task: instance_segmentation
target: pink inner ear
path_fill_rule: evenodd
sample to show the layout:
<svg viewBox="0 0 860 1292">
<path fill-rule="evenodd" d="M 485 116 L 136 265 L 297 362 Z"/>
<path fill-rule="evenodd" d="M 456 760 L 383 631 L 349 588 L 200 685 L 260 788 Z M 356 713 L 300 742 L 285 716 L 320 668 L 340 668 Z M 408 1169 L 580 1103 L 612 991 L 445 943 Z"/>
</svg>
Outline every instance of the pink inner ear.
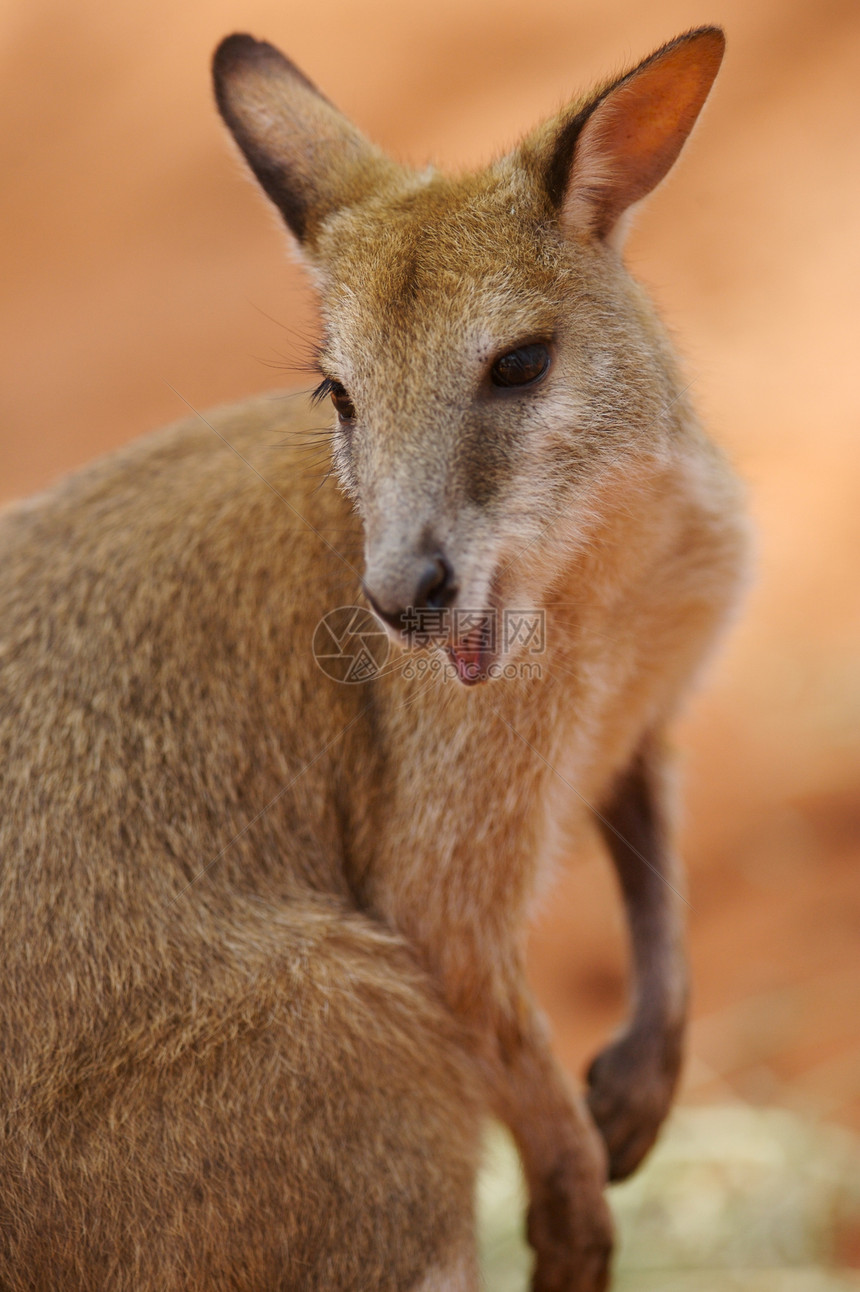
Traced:
<svg viewBox="0 0 860 1292">
<path fill-rule="evenodd" d="M 608 92 L 584 124 L 575 149 L 570 186 L 565 204 L 565 222 L 605 237 L 626 209 L 647 195 L 663 179 L 673 165 L 702 108 L 720 64 L 723 50 L 722 36 L 708 32 L 688 40 L 651 59 Z"/>
</svg>

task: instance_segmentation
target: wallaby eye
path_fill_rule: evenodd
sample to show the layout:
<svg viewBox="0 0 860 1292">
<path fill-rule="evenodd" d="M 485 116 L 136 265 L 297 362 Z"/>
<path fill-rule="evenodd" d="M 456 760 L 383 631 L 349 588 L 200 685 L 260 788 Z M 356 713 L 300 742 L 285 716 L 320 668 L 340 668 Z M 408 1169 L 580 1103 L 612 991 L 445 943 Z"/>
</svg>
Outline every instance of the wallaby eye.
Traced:
<svg viewBox="0 0 860 1292">
<path fill-rule="evenodd" d="M 499 387 L 516 387 L 532 384 L 545 374 L 550 364 L 550 355 L 547 346 L 542 343 L 531 343 L 517 348 L 500 356 L 493 364 L 490 374 L 492 384 Z"/>
<path fill-rule="evenodd" d="M 337 381 L 331 380 L 329 392 L 341 422 L 353 422 L 356 416 L 354 406 L 343 385 Z"/>
</svg>

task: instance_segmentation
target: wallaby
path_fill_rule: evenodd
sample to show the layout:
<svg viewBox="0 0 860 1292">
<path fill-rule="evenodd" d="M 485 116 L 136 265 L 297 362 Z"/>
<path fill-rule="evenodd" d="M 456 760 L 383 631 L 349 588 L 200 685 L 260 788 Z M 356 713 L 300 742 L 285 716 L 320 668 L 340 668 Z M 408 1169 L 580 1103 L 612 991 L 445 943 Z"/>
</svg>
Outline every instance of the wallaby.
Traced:
<svg viewBox="0 0 860 1292">
<path fill-rule="evenodd" d="M 723 56 L 723 33 L 711 26 L 688 33 L 562 112 L 482 172 L 452 179 L 396 164 L 375 148 L 272 45 L 234 34 L 216 50 L 213 73 L 219 110 L 316 278 L 324 311 L 317 398 L 331 396 L 333 478 L 306 470 L 305 446 L 321 415 L 303 394 L 265 398 L 190 420 L 120 451 L 2 516 L 0 578 L 3 989 L 0 1286 L 7 1292 L 477 1289 L 473 1194 L 485 1118 L 505 1122 L 517 1142 L 530 1195 L 527 1223 L 539 1292 L 604 1289 L 613 1239 L 603 1185 L 632 1171 L 654 1140 L 678 1080 L 686 991 L 665 740 L 667 724 L 734 601 L 745 558 L 738 485 L 693 418 L 665 333 L 619 257 L 627 213 L 664 178 L 697 118 Z M 629 1025 L 594 1061 L 582 1100 L 557 1067 L 523 975 L 524 929 L 534 900 L 571 830 L 595 814 L 618 872 L 630 927 L 634 984 Z M 331 676 L 338 649 L 363 661 L 358 675 Z"/>
</svg>

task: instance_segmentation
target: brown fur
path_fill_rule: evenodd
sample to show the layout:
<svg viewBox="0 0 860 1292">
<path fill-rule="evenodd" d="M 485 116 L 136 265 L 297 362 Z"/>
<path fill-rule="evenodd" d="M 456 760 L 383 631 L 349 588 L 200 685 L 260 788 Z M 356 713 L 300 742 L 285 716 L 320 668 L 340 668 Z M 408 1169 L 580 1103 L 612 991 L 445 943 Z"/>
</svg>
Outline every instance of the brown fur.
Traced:
<svg viewBox="0 0 860 1292">
<path fill-rule="evenodd" d="M 745 543 L 733 478 L 692 419 L 665 335 L 615 250 L 624 209 L 660 180 L 682 144 L 715 75 L 723 40 L 710 28 L 673 42 L 622 83 L 568 109 L 479 176 L 417 175 L 383 158 L 270 46 L 233 36 L 215 58 L 219 106 L 320 282 L 326 327 L 320 366 L 354 401 L 355 425 L 335 428 L 333 454 L 352 508 L 330 479 L 319 489 L 289 439 L 321 421 L 300 396 L 274 396 L 183 423 L 99 463 L 0 519 L 0 682 L 3 1136 L 0 1142 L 0 1285 L 4 1290 L 429 1289 L 476 1287 L 472 1198 L 483 1117 L 500 1116 L 516 1135 L 530 1188 L 529 1233 L 537 1254 L 534 1288 L 591 1292 L 605 1285 L 610 1239 L 601 1130 L 615 1176 L 632 1170 L 655 1137 L 678 1076 L 685 981 L 664 774 L 663 732 L 734 598 Z M 629 908 L 637 983 L 630 1029 L 594 1063 L 589 1112 L 558 1071 L 522 974 L 522 941 L 529 908 L 569 825 L 598 807 Z M 379 678 L 351 687 L 324 676 L 310 652 L 316 623 L 334 607 L 362 603 L 361 578 L 380 605 L 408 607 L 421 561 L 438 549 L 452 565 L 460 606 L 544 609 L 548 622 L 541 676 L 473 685 L 410 677 L 399 652 Z M 486 374 L 497 355 L 535 338 L 550 345 L 552 368 L 535 389 L 494 390 Z M 630 142 L 638 113 L 659 138 Z"/>
</svg>

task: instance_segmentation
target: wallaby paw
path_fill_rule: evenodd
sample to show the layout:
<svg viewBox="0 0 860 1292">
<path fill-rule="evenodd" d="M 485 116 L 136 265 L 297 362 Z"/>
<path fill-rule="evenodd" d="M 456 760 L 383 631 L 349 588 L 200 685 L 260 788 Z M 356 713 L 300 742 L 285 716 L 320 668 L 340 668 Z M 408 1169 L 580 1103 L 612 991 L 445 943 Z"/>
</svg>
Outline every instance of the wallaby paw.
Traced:
<svg viewBox="0 0 860 1292">
<path fill-rule="evenodd" d="M 654 1143 L 671 1104 L 680 1068 L 680 1046 L 677 1038 L 645 1039 L 639 1034 L 632 1032 L 624 1034 L 595 1057 L 587 1072 L 588 1093 L 587 1100 L 591 1114 L 603 1138 L 608 1153 L 610 1181 L 622 1180 L 635 1170 Z"/>
<path fill-rule="evenodd" d="M 600 1187 L 575 1171 L 568 1172 L 561 1168 L 546 1182 L 545 1186 L 533 1199 L 528 1211 L 527 1228 L 528 1240 L 537 1255 L 530 1292 L 603 1292 L 608 1287 L 610 1264 L 613 1246 L 613 1227 L 610 1212 Z"/>
<path fill-rule="evenodd" d="M 609 1250 L 578 1253 L 574 1262 L 569 1259 L 544 1258 L 537 1261 L 531 1284 L 531 1292 L 602 1292 L 609 1287 L 609 1266 L 611 1245 Z"/>
</svg>

